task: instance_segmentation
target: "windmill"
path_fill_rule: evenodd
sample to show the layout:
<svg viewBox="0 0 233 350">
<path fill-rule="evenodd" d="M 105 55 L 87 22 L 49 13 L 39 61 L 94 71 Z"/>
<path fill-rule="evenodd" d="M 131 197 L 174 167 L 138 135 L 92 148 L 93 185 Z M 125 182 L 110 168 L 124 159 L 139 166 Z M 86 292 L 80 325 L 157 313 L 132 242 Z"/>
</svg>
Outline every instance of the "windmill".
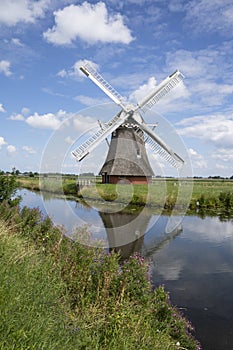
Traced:
<svg viewBox="0 0 233 350">
<path fill-rule="evenodd" d="M 100 126 L 99 130 L 72 152 L 73 156 L 79 161 L 83 159 L 99 145 L 104 140 L 111 134 L 111 139 L 107 156 L 105 162 L 100 171 L 103 183 L 129 182 L 134 184 L 151 182 L 153 171 L 149 163 L 146 150 L 145 143 L 148 143 L 153 152 L 157 153 L 175 167 L 180 167 L 184 162 L 182 158 L 177 154 L 157 135 L 153 131 L 149 124 L 146 124 L 142 116 L 142 112 L 144 113 L 156 104 L 176 86 L 182 81 L 183 77 L 181 72 L 177 70 L 165 79 L 146 96 L 134 106 L 134 105 L 126 103 L 124 98 L 90 65 L 86 64 L 79 69 L 88 77 L 109 97 L 121 108 L 119 113 L 106 123 L 99 122 Z"/>
</svg>

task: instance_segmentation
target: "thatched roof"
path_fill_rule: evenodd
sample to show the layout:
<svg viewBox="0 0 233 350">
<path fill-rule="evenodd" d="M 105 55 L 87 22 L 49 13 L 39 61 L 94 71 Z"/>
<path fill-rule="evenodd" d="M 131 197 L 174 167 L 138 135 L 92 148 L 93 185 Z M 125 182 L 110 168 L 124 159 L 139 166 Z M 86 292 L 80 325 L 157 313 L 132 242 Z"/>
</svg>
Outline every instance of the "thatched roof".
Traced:
<svg viewBox="0 0 233 350">
<path fill-rule="evenodd" d="M 120 126 L 116 131 L 112 133 L 111 141 L 107 157 L 105 162 L 103 166 L 100 171 L 100 174 L 105 173 L 109 175 L 126 176 L 153 176 L 154 174 L 149 162 L 147 155 L 142 131 L 136 132 L 135 128 L 131 127 Z"/>
</svg>

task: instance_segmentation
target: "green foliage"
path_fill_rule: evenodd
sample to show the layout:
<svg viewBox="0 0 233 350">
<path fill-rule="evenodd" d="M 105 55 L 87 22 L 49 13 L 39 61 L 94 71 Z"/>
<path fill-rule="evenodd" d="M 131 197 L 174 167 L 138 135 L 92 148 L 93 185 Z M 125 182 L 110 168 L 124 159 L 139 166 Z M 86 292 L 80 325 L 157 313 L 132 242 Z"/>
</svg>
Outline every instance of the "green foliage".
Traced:
<svg viewBox="0 0 233 350">
<path fill-rule="evenodd" d="M 15 194 L 17 187 L 16 176 L 14 175 L 4 175 L 2 172 L 0 175 L 0 201 L 9 200 L 10 200 L 13 195 Z"/>
<path fill-rule="evenodd" d="M 219 200 L 222 206 L 227 210 L 233 209 L 233 192 L 221 192 L 219 196 Z"/>
<path fill-rule="evenodd" d="M 42 219 L 39 210 L 24 208 L 21 213 L 18 207 L 11 207 L 5 202 L 0 205 L 0 219 L 5 221 L 10 229 L 4 236 L 9 241 L 3 242 L 1 254 L 4 258 L 4 269 L 0 272 L 2 285 L 1 292 L 4 300 L 0 323 L 3 331 L 0 340 L 0 349 L 12 349 L 16 350 L 29 349 L 87 349 L 114 350 L 183 349 L 198 349 L 198 344 L 190 334 L 191 328 L 188 323 L 169 302 L 168 296 L 162 287 L 157 289 L 153 292 L 148 277 L 148 264 L 138 255 L 133 255 L 126 261 L 121 261 L 120 255 L 113 252 L 106 254 L 103 250 L 84 246 L 69 240 L 54 226 L 49 218 Z M 89 234 L 84 227 L 82 234 Z"/>
</svg>

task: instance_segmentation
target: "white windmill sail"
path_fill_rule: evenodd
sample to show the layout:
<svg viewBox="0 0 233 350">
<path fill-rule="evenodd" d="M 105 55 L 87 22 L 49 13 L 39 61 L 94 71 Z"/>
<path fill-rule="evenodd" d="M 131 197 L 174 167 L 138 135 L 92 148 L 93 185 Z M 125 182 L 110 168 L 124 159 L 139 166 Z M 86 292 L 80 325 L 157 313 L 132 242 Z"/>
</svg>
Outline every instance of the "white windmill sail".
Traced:
<svg viewBox="0 0 233 350">
<path fill-rule="evenodd" d="M 140 115 L 139 110 L 145 111 L 154 105 L 171 90 L 178 84 L 179 84 L 184 77 L 181 72 L 177 70 L 163 81 L 151 92 L 136 105 L 135 107 L 124 103 L 124 98 L 90 65 L 85 65 L 80 67 L 81 71 L 87 76 L 118 105 L 123 109 L 112 119 L 109 122 L 102 124 L 100 129 L 95 134 L 91 136 L 82 144 L 76 149 L 72 153 L 79 162 L 85 157 L 105 139 L 122 124 L 131 118 L 134 119 L 139 128 L 145 132 L 148 135 L 146 141 L 155 152 L 160 154 L 164 158 L 173 166 L 178 167 L 184 163 L 183 159 L 176 154 L 172 149 L 143 122 L 143 119 Z"/>
<path fill-rule="evenodd" d="M 73 151 L 72 152 L 73 156 L 79 161 L 80 161 L 88 155 L 93 149 L 97 147 L 99 143 L 100 143 L 105 139 L 115 130 L 128 118 L 128 114 L 123 111 L 119 113 L 112 119 L 109 122 L 102 124 L 101 128 L 94 134 L 87 139 L 86 141 Z"/>
<path fill-rule="evenodd" d="M 161 157 L 167 161 L 173 166 L 178 168 L 183 165 L 184 161 L 181 157 L 174 152 L 161 138 L 157 135 L 144 123 L 142 123 L 141 125 L 140 123 L 140 128 L 147 134 L 146 143 L 148 143 L 150 147 L 154 152 L 158 153 Z"/>
<path fill-rule="evenodd" d="M 144 112 L 148 109 L 152 108 L 156 103 L 168 93 L 183 80 L 184 77 L 182 73 L 178 70 L 175 71 L 175 72 L 165 79 L 153 90 L 144 98 L 137 104 L 137 106 L 136 110 L 140 109 Z"/>
<path fill-rule="evenodd" d="M 123 103 L 122 102 L 124 98 L 101 76 L 93 67 L 88 64 L 85 65 L 80 67 L 80 70 L 87 76 L 104 92 L 117 104 L 121 106 L 124 111 L 125 109 L 125 107 Z"/>
</svg>

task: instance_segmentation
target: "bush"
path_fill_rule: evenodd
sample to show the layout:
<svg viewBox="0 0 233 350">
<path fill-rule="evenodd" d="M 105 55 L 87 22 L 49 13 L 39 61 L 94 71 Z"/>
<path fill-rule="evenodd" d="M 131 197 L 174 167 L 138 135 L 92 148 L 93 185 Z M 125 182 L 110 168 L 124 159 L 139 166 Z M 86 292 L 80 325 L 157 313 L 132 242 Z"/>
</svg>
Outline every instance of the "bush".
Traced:
<svg viewBox="0 0 233 350">
<path fill-rule="evenodd" d="M 8 175 L 0 174 L 0 201 L 8 200 L 12 199 L 11 198 L 15 193 L 17 189 L 17 186 L 16 179 L 15 175 Z"/>
<path fill-rule="evenodd" d="M 233 193 L 229 192 L 221 192 L 219 196 L 219 200 L 222 206 L 227 210 L 233 209 Z"/>
</svg>

